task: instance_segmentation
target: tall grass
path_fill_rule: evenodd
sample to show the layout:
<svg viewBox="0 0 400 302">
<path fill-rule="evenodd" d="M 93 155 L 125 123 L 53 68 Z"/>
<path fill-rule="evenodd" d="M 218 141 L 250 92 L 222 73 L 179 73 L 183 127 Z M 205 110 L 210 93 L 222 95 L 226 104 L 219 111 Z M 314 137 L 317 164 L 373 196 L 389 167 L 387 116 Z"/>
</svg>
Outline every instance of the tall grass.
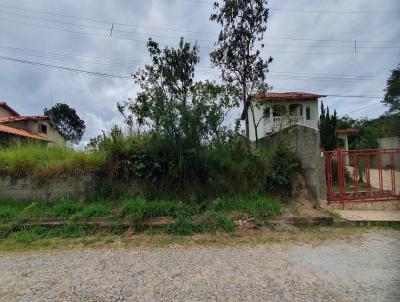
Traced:
<svg viewBox="0 0 400 302">
<path fill-rule="evenodd" d="M 97 169 L 103 165 L 105 161 L 105 156 L 104 152 L 98 151 L 89 152 L 77 151 L 66 148 L 49 148 L 35 144 L 21 145 L 16 145 L 6 148 L 0 149 L 0 174 L 19 176 L 32 175 L 42 175 L 46 176 L 63 172 L 68 172 L 76 170 L 88 170 Z"/>
</svg>

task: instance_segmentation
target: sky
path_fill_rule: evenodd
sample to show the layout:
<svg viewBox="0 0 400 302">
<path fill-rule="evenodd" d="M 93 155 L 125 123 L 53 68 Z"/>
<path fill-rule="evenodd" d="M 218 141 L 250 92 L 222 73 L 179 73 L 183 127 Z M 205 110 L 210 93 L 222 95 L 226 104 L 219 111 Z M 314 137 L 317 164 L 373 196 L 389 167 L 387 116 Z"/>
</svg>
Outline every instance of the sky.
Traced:
<svg viewBox="0 0 400 302">
<path fill-rule="evenodd" d="M 116 103 L 135 96 L 137 89 L 133 81 L 128 77 L 149 61 L 146 45 L 147 38 L 151 37 L 163 46 L 176 47 L 181 37 L 193 42 L 197 41 L 200 47 L 200 61 L 196 74 L 197 79 L 219 80 L 219 71 L 210 67 L 209 54 L 216 40 L 220 27 L 209 19 L 212 10 L 212 0 L 116 0 L 112 1 L 86 0 L 22 0 L 18 1 L 0 0 L 0 100 L 5 101 L 22 115 L 42 115 L 43 109 L 62 101 L 75 108 L 87 126 L 82 144 L 103 131 L 107 131 L 115 124 L 123 123 L 116 107 Z M 310 92 L 329 95 L 323 101 L 332 109 L 336 109 L 339 115 L 374 118 L 384 113 L 386 109 L 381 103 L 387 78 L 400 61 L 400 1 L 396 0 L 268 0 L 270 14 L 264 39 L 265 47 L 262 51 L 263 58 L 274 57 L 266 80 L 275 92 L 294 91 Z M 92 74 L 73 72 L 68 69 L 76 69 L 96 73 Z M 99 76 L 97 72 L 118 77 Z"/>
</svg>

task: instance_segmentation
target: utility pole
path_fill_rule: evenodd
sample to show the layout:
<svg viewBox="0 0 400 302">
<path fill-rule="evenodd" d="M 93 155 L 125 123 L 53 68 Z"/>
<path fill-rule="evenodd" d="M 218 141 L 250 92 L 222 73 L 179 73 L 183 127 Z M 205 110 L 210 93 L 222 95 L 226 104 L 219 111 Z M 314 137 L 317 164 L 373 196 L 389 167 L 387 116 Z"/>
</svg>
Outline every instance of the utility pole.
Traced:
<svg viewBox="0 0 400 302">
<path fill-rule="evenodd" d="M 113 22 L 111 27 L 110 34 L 110 38 L 112 36 L 114 25 L 114 24 Z"/>
</svg>

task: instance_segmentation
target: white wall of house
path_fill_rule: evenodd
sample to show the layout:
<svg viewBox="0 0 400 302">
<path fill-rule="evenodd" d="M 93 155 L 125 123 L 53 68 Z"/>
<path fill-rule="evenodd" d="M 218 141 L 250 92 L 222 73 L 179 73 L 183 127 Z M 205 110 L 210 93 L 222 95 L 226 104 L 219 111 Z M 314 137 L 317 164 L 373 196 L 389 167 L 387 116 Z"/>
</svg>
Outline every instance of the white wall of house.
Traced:
<svg viewBox="0 0 400 302">
<path fill-rule="evenodd" d="M 41 120 L 43 121 L 28 121 L 27 129 L 28 131 L 46 138 L 50 140 L 49 146 L 53 146 L 64 147 L 66 146 L 66 141 L 64 137 L 47 121 L 45 120 Z M 44 125 L 47 129 L 47 133 L 44 133 L 40 131 L 40 125 Z"/>
<path fill-rule="evenodd" d="M 0 118 L 2 117 L 6 117 L 13 116 L 13 115 L 9 110 L 5 108 L 0 105 Z"/>
<path fill-rule="evenodd" d="M 253 105 L 254 111 L 254 115 L 256 123 L 260 122 L 259 123 L 257 129 L 257 133 L 259 139 L 266 136 L 267 134 L 278 131 L 280 129 L 277 127 L 273 127 L 273 112 L 272 110 L 273 106 L 278 105 L 288 106 L 298 104 L 302 106 L 302 111 L 299 106 L 291 112 L 292 118 L 288 118 L 288 115 L 284 115 L 280 116 L 282 120 L 276 119 L 274 121 L 283 122 L 290 119 L 300 124 L 316 129 L 318 129 L 318 117 L 319 113 L 318 108 L 318 100 L 316 99 L 314 100 L 298 100 L 292 101 L 266 102 L 257 106 L 255 104 Z M 250 107 L 248 108 L 249 126 L 249 137 L 251 141 L 255 141 L 256 136 L 255 133 L 255 127 L 253 121 L 253 115 Z M 270 107 L 270 116 L 264 116 L 264 111 L 265 113 L 267 107 Z M 307 119 L 307 108 L 309 108 L 309 119 Z"/>
</svg>

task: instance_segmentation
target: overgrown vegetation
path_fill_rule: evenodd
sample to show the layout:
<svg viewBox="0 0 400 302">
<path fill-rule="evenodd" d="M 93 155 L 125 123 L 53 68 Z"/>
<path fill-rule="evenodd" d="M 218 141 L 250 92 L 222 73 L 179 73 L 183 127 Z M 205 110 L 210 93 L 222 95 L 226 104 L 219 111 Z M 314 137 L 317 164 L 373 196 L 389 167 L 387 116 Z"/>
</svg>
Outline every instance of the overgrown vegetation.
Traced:
<svg viewBox="0 0 400 302">
<path fill-rule="evenodd" d="M 142 197 L 131 198 L 112 204 L 108 201 L 85 203 L 80 203 L 67 199 L 53 203 L 18 201 L 0 201 L 0 239 L 17 237 L 25 239 L 29 238 L 76 237 L 97 233 L 99 226 L 85 224 L 89 218 L 102 219 L 109 227 L 107 232 L 116 233 L 124 232 L 128 226 L 137 231 L 143 231 L 149 219 L 166 218 L 172 219 L 172 222 L 165 226 L 165 231 L 172 234 L 185 235 L 202 232 L 212 232 L 218 230 L 230 232 L 235 229 L 233 217 L 249 216 L 254 217 L 259 221 L 263 222 L 280 214 L 281 204 L 275 199 L 266 197 L 261 194 L 252 194 L 246 196 L 231 198 L 219 198 L 213 201 L 201 203 L 165 200 L 149 201 Z M 42 219 L 57 221 L 61 219 L 66 222 L 62 226 L 44 227 L 36 219 Z"/>
<path fill-rule="evenodd" d="M 63 172 L 84 171 L 99 169 L 105 162 L 105 153 L 100 151 L 92 152 L 76 151 L 65 148 L 48 148 L 38 144 L 16 144 L 5 148 L 0 148 L 0 174 L 6 175 L 19 176 L 31 175 L 35 176 L 49 176 Z"/>
<path fill-rule="evenodd" d="M 118 109 L 124 118 L 125 125 L 115 125 L 109 133 L 104 132 L 91 140 L 84 151 L 41 147 L 37 145 L 22 145 L 0 150 L 0 173 L 13 176 L 34 175 L 40 177 L 79 171 L 97 170 L 106 185 L 99 186 L 95 196 L 91 196 L 92 203 L 77 203 L 68 199 L 50 205 L 42 202 L 15 205 L 7 202 L 0 203 L 0 219 L 4 222 L 2 226 L 3 235 L 10 236 L 16 231 L 25 236 L 48 236 L 49 232 L 42 233 L 42 229 L 20 229 L 20 221 L 40 217 L 66 218 L 69 223 L 51 230 L 58 236 L 76 236 L 94 229 L 82 227 L 78 222 L 93 217 L 103 216 L 114 223 L 113 231 L 121 232 L 121 225 L 127 224 L 136 230 L 143 230 L 148 219 L 166 216 L 175 220 L 166 229 L 168 233 L 183 235 L 199 232 L 221 230 L 230 231 L 234 229 L 232 213 L 252 216 L 261 221 L 279 215 L 280 205 L 271 195 L 287 196 L 291 191 L 291 174 L 299 169 L 299 164 L 294 152 L 283 139 L 278 143 L 254 146 L 241 132 L 240 120 L 228 124 L 226 118 L 230 111 L 241 104 L 247 108 L 248 93 L 265 91 L 268 86 L 265 82 L 265 75 L 272 59 L 264 60 L 256 42 L 262 40 L 266 27 L 268 13 L 266 0 L 252 0 L 245 2 L 235 1 L 215 6 L 215 13 L 210 18 L 222 26 L 216 49 L 211 55 L 211 61 L 222 70 L 223 83 L 207 80 L 195 81 L 195 69 L 200 59 L 198 45 L 187 42 L 182 38 L 177 47 L 162 47 L 150 37 L 147 46 L 151 62 L 134 73 L 134 81 L 138 88 L 137 95 L 118 105 Z M 70 120 L 74 112 L 57 104 L 48 114 L 58 116 L 62 124 Z M 142 193 L 140 197 L 121 194 L 120 185 L 128 186 L 132 180 L 139 183 Z M 67 128 L 72 140 L 79 140 L 84 128 L 82 123 L 77 124 L 75 119 Z M 249 123 L 246 117 L 246 131 Z"/>
</svg>

